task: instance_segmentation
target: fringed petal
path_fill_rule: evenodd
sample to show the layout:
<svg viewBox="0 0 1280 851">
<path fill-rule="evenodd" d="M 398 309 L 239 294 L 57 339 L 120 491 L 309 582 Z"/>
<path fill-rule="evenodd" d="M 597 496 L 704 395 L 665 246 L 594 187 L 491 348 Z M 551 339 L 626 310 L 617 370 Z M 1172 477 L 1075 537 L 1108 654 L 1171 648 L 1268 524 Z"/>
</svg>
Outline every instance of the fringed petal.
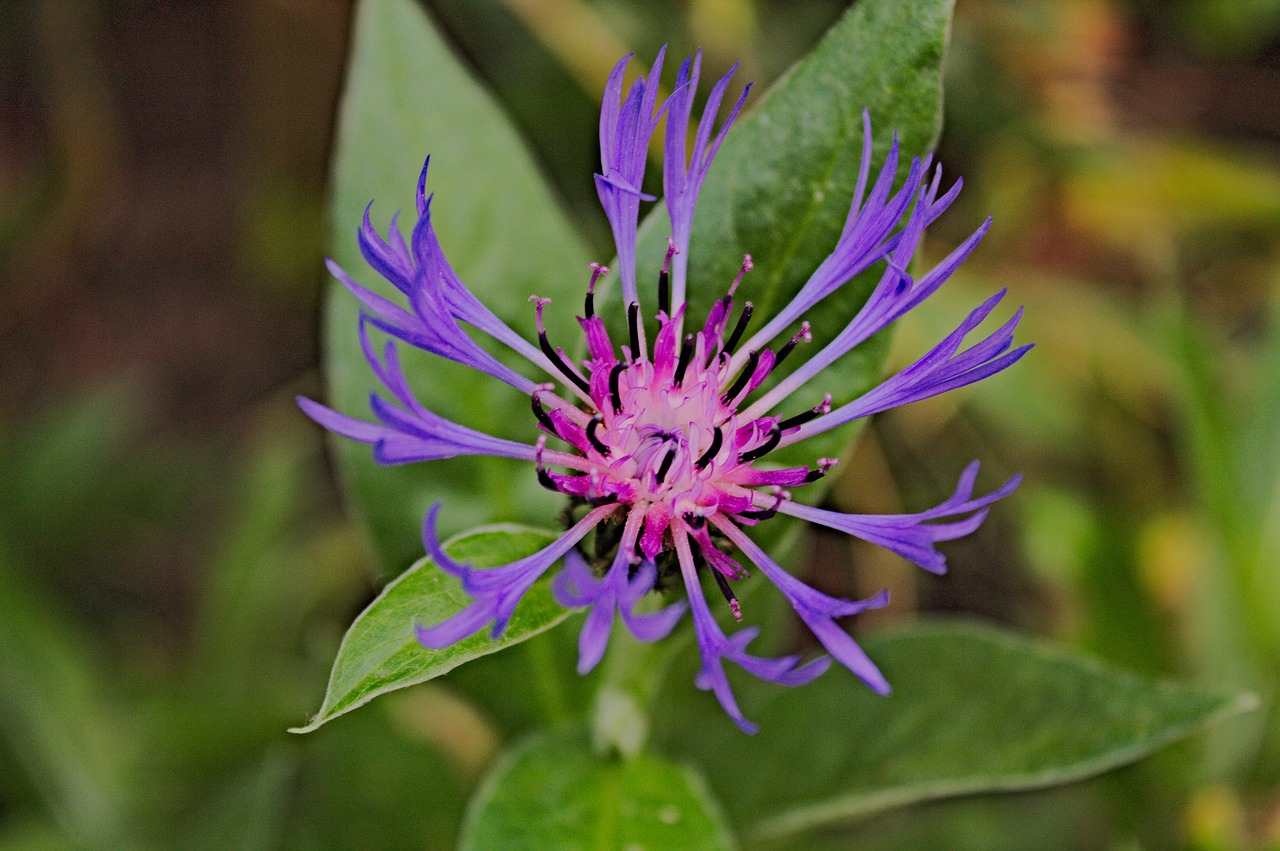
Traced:
<svg viewBox="0 0 1280 851">
<path fill-rule="evenodd" d="M 936 543 L 962 537 L 976 530 L 985 517 L 988 506 L 1012 493 L 1020 485 L 1021 476 L 1012 477 L 996 490 L 981 497 L 972 497 L 979 464 L 975 461 L 965 470 L 952 496 L 934 508 L 914 514 L 884 515 L 845 514 L 785 501 L 778 511 L 849 534 L 891 550 L 928 571 L 941 574 L 946 571 L 946 559 L 936 547 Z"/>
</svg>

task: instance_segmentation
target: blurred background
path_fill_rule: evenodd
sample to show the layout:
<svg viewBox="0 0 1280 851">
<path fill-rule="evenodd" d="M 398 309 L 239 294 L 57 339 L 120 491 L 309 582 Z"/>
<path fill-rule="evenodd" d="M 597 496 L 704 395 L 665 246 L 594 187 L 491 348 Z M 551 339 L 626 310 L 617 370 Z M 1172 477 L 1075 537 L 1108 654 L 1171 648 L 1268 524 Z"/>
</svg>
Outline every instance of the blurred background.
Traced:
<svg viewBox="0 0 1280 851">
<path fill-rule="evenodd" d="M 323 393 L 318 365 L 326 168 L 352 9 L 341 0 L 13 0 L 0 4 L 0 738 L 0 849 L 360 847 L 372 830 L 384 848 L 449 847 L 467 795 L 508 729 L 443 686 L 402 691 L 303 739 L 283 732 L 316 709 L 343 629 L 384 580 L 344 512 L 319 432 L 295 410 L 293 395 Z M 967 614 L 1074 645 L 1133 671 L 1275 694 L 1280 665 L 1280 7 L 1278 0 L 960 0 L 949 59 L 942 161 L 968 188 L 929 236 L 925 256 L 939 259 L 990 213 L 996 226 L 960 275 L 898 330 L 897 362 L 934 343 L 974 303 L 1001 286 L 1028 309 L 1022 336 L 1039 346 L 1018 368 L 973 388 L 880 416 L 864 434 L 837 497 L 856 510 L 894 511 L 940 501 L 968 460 L 983 458 L 990 479 L 1021 469 L 1027 484 L 995 510 L 979 534 L 948 547 L 953 572 L 941 580 L 839 538 L 813 540 L 808 558 L 839 590 L 894 589 L 895 605 L 859 627 L 938 612 Z M 812 45 L 847 5 L 839 0 L 431 0 L 425 4 L 466 62 L 505 105 L 602 261 L 613 254 L 593 186 L 599 89 L 617 55 L 704 47 L 712 75 L 743 58 L 745 77 L 766 85 Z M 1265 710 L 1101 780 L 1049 792 L 931 804 L 858 826 L 832 848 L 1280 849 L 1280 724 Z"/>
</svg>

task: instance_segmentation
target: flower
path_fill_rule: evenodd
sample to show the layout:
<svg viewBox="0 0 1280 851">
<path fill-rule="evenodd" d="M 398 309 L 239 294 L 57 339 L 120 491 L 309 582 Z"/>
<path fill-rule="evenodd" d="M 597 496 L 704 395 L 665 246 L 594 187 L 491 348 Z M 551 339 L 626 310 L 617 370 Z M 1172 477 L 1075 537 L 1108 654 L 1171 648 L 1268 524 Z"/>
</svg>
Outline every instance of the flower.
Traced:
<svg viewBox="0 0 1280 851">
<path fill-rule="evenodd" d="M 730 555 L 734 549 L 777 587 L 828 653 L 879 693 L 889 692 L 888 682 L 837 621 L 888 602 L 885 592 L 863 601 L 836 599 L 808 586 L 773 561 L 744 531 L 781 512 L 876 543 L 935 573 L 947 564 L 936 544 L 973 532 L 991 505 L 1018 486 L 1017 476 L 993 492 L 975 497 L 976 462 L 964 472 L 951 499 L 920 513 L 879 516 L 840 513 L 795 502 L 790 491 L 822 478 L 837 462 L 824 457 L 807 466 L 776 469 L 764 460 L 774 450 L 869 415 L 978 381 L 1015 363 L 1031 346 L 1011 347 L 1021 310 L 995 331 L 966 349 L 963 341 L 993 310 L 1004 293 L 993 295 L 921 359 L 853 401 L 834 407 L 830 396 L 807 411 L 776 413 L 793 391 L 819 376 L 826 366 L 915 307 L 940 287 L 983 238 L 990 220 L 919 280 L 905 271 L 926 227 L 945 211 L 961 189 L 959 180 L 943 195 L 929 158 L 912 160 L 905 181 L 894 191 L 899 152 L 896 138 L 877 177 L 871 182 L 871 125 L 867 112 L 858 185 L 843 230 L 830 254 L 783 310 L 748 336 L 752 304 L 737 305 L 737 289 L 753 265 L 750 255 L 699 327 L 686 314 L 687 261 L 693 212 L 710 164 L 747 98 L 745 87 L 717 130 L 715 123 L 734 70 L 713 86 L 687 152 L 686 142 L 700 71 L 700 54 L 681 64 L 673 94 L 658 103 L 661 51 L 648 74 L 623 92 L 624 57 L 613 69 L 605 89 L 600 126 L 602 170 L 596 177 L 597 191 L 615 238 L 627 336 L 618 346 L 595 309 L 595 292 L 610 270 L 593 263 L 580 318 L 587 359 L 577 362 L 549 340 L 543 320 L 548 300 L 532 297 L 538 346 L 516 333 L 474 297 L 446 260 L 432 227 L 425 164 L 418 184 L 417 221 L 406 243 L 393 220 L 384 239 L 366 212 L 357 237 L 366 261 L 404 295 L 407 307 L 366 289 L 331 262 L 330 270 L 364 306 L 358 330 L 365 356 L 390 397 L 371 396 L 374 423 L 358 420 L 304 398 L 298 402 L 323 427 L 371 446 L 377 462 L 397 464 L 467 455 L 491 455 L 532 461 L 540 484 L 570 500 L 572 523 L 553 545 L 508 565 L 481 570 L 456 562 L 442 549 L 437 531 L 438 504 L 427 513 L 423 531 L 424 547 L 440 568 L 458 578 L 474 602 L 444 622 L 417 626 L 417 637 L 428 648 L 444 648 L 488 626 L 494 638 L 502 633 L 524 593 L 556 564 L 564 564 L 552 587 L 560 604 L 590 609 L 580 634 L 580 672 L 601 661 L 616 616 L 639 639 L 650 642 L 666 636 L 689 608 L 702 662 L 696 685 L 712 692 L 742 730 L 755 731 L 738 708 L 724 669 L 726 661 L 777 684 L 799 685 L 823 673 L 831 659 L 767 658 L 748 653 L 755 628 L 725 634 L 703 592 L 699 577 L 710 574 L 739 621 L 742 613 L 732 586 L 750 572 Z M 410 389 L 396 353 L 399 341 L 477 369 L 527 395 L 540 434 L 532 445 L 490 436 L 441 417 L 421 405 Z M 656 292 L 656 335 L 649 341 L 636 280 L 636 232 L 644 177 L 649 143 L 665 110 L 667 120 L 662 178 L 671 230 Z M 769 389 L 756 395 L 765 380 L 812 335 L 804 314 L 859 273 L 880 265 L 884 269 L 866 304 L 837 336 Z M 473 340 L 468 329 L 482 332 L 526 357 L 552 380 L 540 383 L 506 367 Z M 659 582 L 683 586 L 686 599 L 659 611 L 638 612 L 637 605 Z M 371 328 L 389 338 L 378 351 Z"/>
</svg>

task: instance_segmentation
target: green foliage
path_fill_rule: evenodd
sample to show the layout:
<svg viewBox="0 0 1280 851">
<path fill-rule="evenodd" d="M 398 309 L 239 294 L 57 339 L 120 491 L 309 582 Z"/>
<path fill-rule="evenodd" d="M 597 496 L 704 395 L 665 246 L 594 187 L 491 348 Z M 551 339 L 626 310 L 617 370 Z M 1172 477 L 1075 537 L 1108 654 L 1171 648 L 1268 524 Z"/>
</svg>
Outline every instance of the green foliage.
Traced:
<svg viewBox="0 0 1280 851">
<path fill-rule="evenodd" d="M 1259 155 L 1175 135 L 1088 142 L 1099 126 L 1074 125 L 1058 101 L 1038 117 L 1013 95 L 1002 120 L 989 115 L 1002 80 L 973 80 L 974 187 L 934 230 L 951 229 L 931 254 L 962 239 L 997 197 L 1020 200 L 963 273 L 904 324 L 904 351 L 922 351 L 979 299 L 1006 282 L 1028 303 L 1027 336 L 1042 346 L 1017 372 L 964 394 L 971 408 L 913 406 L 878 435 L 905 492 L 975 456 L 1029 471 L 1029 487 L 988 522 L 1021 515 L 1023 554 L 1047 590 L 1033 624 L 1124 664 L 1216 683 L 1223 693 L 1156 683 L 992 630 L 925 625 L 866 639 L 896 689 L 879 699 L 841 670 L 793 691 L 730 674 L 761 734 L 745 738 L 690 681 L 697 654 L 687 632 L 631 656 L 614 650 L 591 678 L 574 676 L 575 621 L 537 585 L 500 643 L 483 634 L 436 654 L 413 642 L 412 622 L 439 622 L 469 601 L 425 560 L 387 587 L 337 646 L 351 612 L 371 595 L 354 534 L 317 500 L 318 454 L 300 431 L 253 417 L 253 439 L 174 452 L 153 440 L 137 385 L 104 385 L 16 428 L 0 423 L 0 642 L 0 848 L 421 848 L 468 847 L 727 847 L 735 841 L 797 849 L 1265 847 L 1280 759 L 1276 709 L 1237 717 L 1248 703 L 1226 690 L 1277 691 L 1280 372 L 1275 292 L 1275 167 Z M 553 296 L 552 334 L 570 341 L 589 257 L 509 123 L 411 0 L 362 0 L 336 144 L 329 244 L 336 259 L 367 286 L 382 286 L 357 253 L 353 234 L 368 199 L 381 226 L 396 208 L 409 210 L 420 157 L 433 153 L 436 222 L 449 257 L 481 298 L 520 331 L 531 327 L 527 293 Z M 875 119 L 878 165 L 896 128 L 906 155 L 926 151 L 936 135 L 949 2 L 860 0 L 823 42 L 742 118 L 708 181 L 692 249 L 694 315 L 722 292 L 744 251 L 758 262 L 742 292 L 767 317 L 796 291 L 836 238 L 856 177 L 863 103 Z M 385 573 L 419 556 L 418 524 L 429 502 L 441 498 L 453 529 L 497 519 L 548 520 L 555 508 L 524 464 L 475 460 L 379 469 L 364 446 L 336 441 L 343 474 Z M 1133 4 L 1042 3 L 985 5 L 967 26 L 1006 28 L 1003 61 L 1024 63 L 1022 84 L 1054 86 L 1058 57 L 1080 54 L 1069 91 L 1090 95 L 1090 54 L 1071 37 L 1124 38 L 1108 25 Z M 424 402 L 461 422 L 522 441 L 535 434 L 523 397 L 455 366 L 412 352 L 407 365 Z M 373 382 L 355 346 L 355 300 L 335 287 L 326 324 L 331 404 L 362 417 Z M 1236 38 L 1218 56 L 1272 39 L 1273 1 L 1239 13 L 1223 2 L 1185 4 L 1172 20 L 1207 41 L 1227 26 Z M 595 693 L 623 701 L 656 742 L 629 761 L 591 751 L 581 729 L 609 730 Z M 547 532 L 492 526 L 451 541 L 456 557 L 482 564 L 510 561 L 550 540 Z M 851 399 L 876 379 L 888 341 L 885 335 L 856 350 L 809 391 Z M 163 530 L 184 527 L 182 546 L 203 552 L 196 583 L 136 573 Z M 313 704 L 335 650 L 339 657 L 315 728 L 382 693 L 459 668 L 303 738 L 283 734 Z M 1016 796 L 994 794 L 1069 782 L 1139 758 L 1227 716 L 1205 747 L 1183 745 L 1111 779 Z M 816 346 L 846 322 L 867 295 L 868 277 L 816 310 Z M 705 8 L 807 18 L 817 5 L 735 1 Z M 661 209 L 647 219 L 640 255 L 650 281 L 666 232 Z M 229 469 L 230 510 L 211 512 L 191 495 Z M 546 88 L 545 77 L 503 57 L 483 74 L 520 76 L 527 91 Z M 998 569 L 972 558 L 944 583 L 1000 581 Z M 845 430 L 780 461 L 840 454 L 853 429 Z M 793 644 L 793 622 L 767 619 L 763 643 Z M 1029 16 L 1055 32 L 1008 49 Z M 1032 595 L 1001 587 L 999 604 L 1018 612 Z M 556 107 L 533 103 L 525 120 L 562 121 Z M 565 725 L 502 747 L 546 720 Z M 982 268 L 1003 243 L 1012 257 Z M 493 26 L 494 41 L 525 37 Z"/>
<path fill-rule="evenodd" d="M 80 841 L 103 838 L 120 842 L 123 830 L 121 790 L 125 762 L 133 742 L 111 734 L 112 717 L 105 699 L 107 690 L 79 631 L 60 617 L 53 606 L 13 572 L 8 556 L 0 556 L 0 640 L 6 650 L 0 656 L 0 737 L 14 751 L 26 774 L 65 832 Z"/>
<path fill-rule="evenodd" d="M 294 732 L 308 732 L 382 694 L 437 677 L 466 662 L 523 641 L 563 621 L 571 613 L 552 600 L 548 582 L 539 582 L 526 594 L 503 634 L 494 641 L 485 630 L 446 648 L 434 651 L 421 647 L 414 634 L 414 624 L 434 625 L 463 610 L 471 601 L 457 580 L 437 568 L 430 558 L 425 557 L 388 586 L 351 625 L 340 647 L 323 704 L 313 721 Z M 445 543 L 445 549 L 454 560 L 477 567 L 490 567 L 510 563 L 533 553 L 556 539 L 553 533 L 517 527 L 495 526 L 476 529 Z"/>
<path fill-rule="evenodd" d="M 735 845 L 715 802 L 697 771 L 646 753 L 628 761 L 596 756 L 579 730 L 538 735 L 515 747 L 496 765 L 471 802 L 461 840 L 462 849 L 523 849 L 644 848 L 727 849 Z"/>
<path fill-rule="evenodd" d="M 895 134 L 901 144 L 898 177 L 905 175 L 912 156 L 928 153 L 940 132 L 942 117 L 941 66 L 948 35 L 953 0 L 872 1 L 856 3 L 805 58 L 788 71 L 733 129 L 718 154 L 700 196 L 690 248 L 689 315 L 703 317 L 736 275 L 743 254 L 750 254 L 756 266 L 739 289 L 739 302 L 752 301 L 761 325 L 788 304 L 835 245 L 854 197 L 862 149 L 863 107 L 870 111 L 875 137 L 872 177 L 879 171 Z M 883 333 L 855 349 L 787 400 L 787 412 L 794 413 L 819 403 L 829 391 L 835 406 L 856 398 L 877 382 L 889 339 Z M 813 326 L 815 348 L 832 339 L 856 315 L 884 268 L 877 267 L 827 298 L 806 317 Z M 771 454 L 771 461 L 784 465 L 812 463 L 816 457 L 841 457 L 859 427 L 840 428 Z M 639 243 L 639 258 L 656 272 L 668 231 L 664 209 L 646 218 Z M 797 499 L 816 500 L 824 491 L 823 486 L 797 490 Z"/>
<path fill-rule="evenodd" d="M 707 699 L 692 704 L 686 676 L 678 676 L 652 725 L 661 747 L 699 762 L 723 797 L 734 823 L 756 839 L 775 839 L 912 803 L 962 794 L 1057 785 L 1131 761 L 1243 707 L 1238 699 L 1140 680 L 1066 654 L 975 628 L 938 627 L 904 631 L 869 644 L 898 690 L 886 701 L 837 674 L 795 692 L 752 681 L 742 687 L 743 702 L 767 733 L 746 741 Z M 843 224 L 858 172 L 862 106 L 869 108 L 877 129 L 877 169 L 895 131 L 906 159 L 932 145 L 940 125 L 940 70 L 952 5 L 944 0 L 861 2 L 746 116 L 724 147 L 704 191 L 692 247 L 690 299 L 697 316 L 720 295 L 746 251 L 757 261 L 741 292 L 766 318 L 792 298 L 833 245 Z M 364 269 L 340 224 L 354 221 L 368 196 L 403 197 L 413 174 L 388 160 L 386 134 L 450 153 L 442 182 L 468 181 L 461 254 L 448 245 L 445 213 L 437 221 L 455 263 L 483 300 L 522 328 L 512 288 L 491 286 L 520 236 L 491 227 L 511 210 L 494 206 L 489 194 L 510 195 L 511 174 L 490 168 L 495 149 L 471 147 L 454 114 L 492 121 L 521 195 L 548 221 L 538 255 L 521 263 L 526 289 L 575 296 L 580 287 L 567 273 L 576 244 L 486 96 L 460 71 L 419 13 L 403 1 L 367 0 L 358 16 L 352 76 L 344 99 L 333 210 L 335 254 L 350 269 Z M 463 835 L 468 846 L 519 845 L 724 844 L 729 840 L 694 776 L 647 753 L 628 762 L 594 755 L 575 733 L 533 738 L 503 758 L 473 802 Z M 307 731 L 383 693 L 417 683 L 545 630 L 565 618 L 542 585 L 531 592 L 500 641 L 480 634 L 438 653 L 421 649 L 413 639 L 411 624 L 440 622 L 470 602 L 455 583 L 424 559 L 388 587 L 352 625 L 339 652 L 323 707 Z M 358 447 L 344 450 L 353 492 L 376 546 L 389 564 L 417 543 L 416 522 L 429 497 L 441 498 L 461 516 L 499 514 L 516 506 L 510 473 L 463 476 L 459 465 L 430 465 L 434 477 L 376 469 Z M 424 359 L 411 365 L 427 405 L 496 434 L 520 438 L 525 413 L 503 403 L 475 404 L 488 381 Z M 351 333 L 355 308 L 350 296 L 333 290 L 330 305 L 330 376 L 339 406 L 358 407 L 371 385 Z M 487 566 L 513 561 L 548 541 L 547 534 L 494 527 L 452 541 L 453 557 Z M 883 336 L 843 360 L 797 407 L 812 404 L 827 390 L 838 404 L 856 397 L 874 382 L 887 343 Z M 815 338 L 829 340 L 857 312 L 872 285 L 872 275 L 832 297 L 815 314 Z M 658 210 L 645 222 L 640 263 L 656 268 L 665 234 L 664 214 Z M 704 814 L 670 835 L 660 815 L 666 805 Z M 845 433 L 782 463 L 839 453 L 851 435 Z M 423 94 L 412 82 L 430 72 L 446 82 Z M 561 705 L 550 716 L 580 717 L 581 708 Z M 502 695 L 470 691 L 501 706 Z M 805 753 L 805 771 L 795 772 L 796 753 Z M 535 215 L 527 212 L 512 219 L 521 228 Z M 538 287 L 558 278 L 561 291 Z"/>
<path fill-rule="evenodd" d="M 428 190 L 437 192 L 432 218 L 450 262 L 479 299 L 515 328 L 531 327 L 530 293 L 552 298 L 557 306 L 547 320 L 551 331 L 566 339 L 588 275 L 586 254 L 504 114 L 460 64 L 413 0 L 366 0 L 357 5 L 352 48 L 336 136 L 330 200 L 330 255 L 358 281 L 389 296 L 395 291 L 362 260 L 354 237 L 366 204 L 375 199 L 372 215 L 381 228 L 398 208 L 414 214 L 413 193 L 423 158 L 433 157 Z M 334 442 L 349 491 L 384 570 L 396 572 L 422 554 L 418 529 L 430 502 L 445 500 L 442 527 L 454 531 L 488 521 L 533 516 L 546 499 L 525 464 L 502 459 L 461 459 L 393 468 L 377 467 L 367 446 L 340 439 Z M 408 356 L 405 365 L 425 406 L 494 435 L 531 442 L 537 431 L 526 398 L 473 371 L 427 355 Z M 337 282 L 331 284 L 326 323 L 326 360 L 330 404 L 355 416 L 367 416 L 368 393 L 378 384 L 365 364 L 356 333 L 358 304 Z"/>
<path fill-rule="evenodd" d="M 980 792 L 1023 790 L 1068 783 L 1131 762 L 1214 721 L 1253 708 L 1253 699 L 1144 680 L 1064 650 L 1033 644 L 1000 631 L 964 625 L 936 625 L 901 629 L 865 641 L 866 650 L 880 665 L 895 689 L 887 699 L 874 694 L 843 672 L 830 673 L 809 686 L 788 691 L 751 679 L 738 687 L 744 710 L 766 732 L 746 742 L 709 700 L 689 701 L 677 676 L 669 704 L 658 707 L 659 717 L 681 719 L 658 729 L 660 749 L 694 761 L 703 769 L 744 838 L 776 838 L 926 800 Z M 804 754 L 804 770 L 795 771 L 796 754 Z"/>
</svg>

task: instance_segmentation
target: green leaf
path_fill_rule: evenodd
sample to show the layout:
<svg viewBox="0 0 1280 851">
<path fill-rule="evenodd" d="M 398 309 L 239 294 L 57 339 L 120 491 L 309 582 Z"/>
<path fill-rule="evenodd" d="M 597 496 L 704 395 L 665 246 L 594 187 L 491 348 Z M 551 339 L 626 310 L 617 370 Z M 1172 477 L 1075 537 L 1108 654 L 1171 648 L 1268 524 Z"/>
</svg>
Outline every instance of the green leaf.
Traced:
<svg viewBox="0 0 1280 851">
<path fill-rule="evenodd" d="M 309 724 L 292 732 L 311 732 L 334 718 L 360 706 L 379 695 L 437 677 L 466 662 L 520 642 L 559 623 L 572 613 L 553 601 L 548 583 L 540 581 L 526 594 L 499 640 L 491 640 L 487 629 L 442 650 L 426 650 L 415 640 L 414 623 L 433 625 L 457 613 L 472 602 L 457 580 L 437 568 L 431 560 L 425 557 L 389 585 L 353 622 L 340 646 L 321 709 Z M 479 528 L 446 542 L 445 549 L 452 558 L 479 568 L 505 564 L 529 555 L 556 539 L 555 533 L 514 526 L 501 525 Z"/>
<path fill-rule="evenodd" d="M 691 769 L 647 753 L 630 760 L 606 759 L 593 754 L 583 734 L 577 730 L 533 737 L 507 754 L 490 773 L 469 806 L 460 845 L 464 849 L 608 849 L 637 848 L 726 849 L 736 845 L 724 823 L 718 807 L 699 775 Z"/>
<path fill-rule="evenodd" d="M 268 749 L 250 768 L 236 772 L 233 779 L 204 803 L 183 832 L 182 847 L 198 851 L 233 848 L 248 851 L 278 848 L 288 810 L 292 785 L 296 782 L 297 758 L 291 749 L 277 746 Z"/>
<path fill-rule="evenodd" d="M 808 686 L 792 690 L 752 680 L 738 688 L 745 713 L 762 727 L 757 738 L 744 738 L 710 699 L 664 712 L 681 714 L 683 723 L 658 729 L 663 749 L 699 763 L 722 799 L 735 827 L 752 839 L 776 838 L 926 800 L 973 793 L 1033 789 L 1074 781 L 1134 761 L 1221 718 L 1253 708 L 1254 698 L 1148 681 L 1062 649 L 1036 644 L 1000 631 L 974 625 L 942 624 L 899 629 L 863 643 L 895 688 L 891 697 L 879 697 L 839 669 Z"/>
<path fill-rule="evenodd" d="M 194 699 L 225 713 L 229 702 L 240 701 L 240 705 L 269 703 L 272 692 L 290 700 L 294 682 L 281 670 L 293 662 L 283 651 L 320 602 L 332 597 L 336 586 L 368 579 L 355 576 L 361 561 L 354 534 L 315 507 L 320 443 L 304 423 L 290 417 L 287 422 L 272 423 L 243 451 L 247 457 L 233 474 L 231 492 L 241 496 L 231 504 L 226 522 L 212 547 L 194 612 L 190 653 L 187 663 Z M 245 717 L 237 711 L 228 720 L 243 734 Z M 278 732 L 278 718 L 269 712 L 271 736 Z M 184 740 L 191 741 L 190 731 L 183 731 Z"/>
<path fill-rule="evenodd" d="M 890 811 L 849 829 L 802 834 L 784 841 L 767 843 L 768 851 L 918 851 L 922 849 L 944 849 L 954 851 L 1085 851 L 1116 846 L 1107 842 L 1107 812 L 1116 806 L 1111 800 L 1101 800 L 1098 790 L 1087 783 L 1015 795 L 982 795 L 945 799 Z M 1166 847 L 1169 843 L 1152 845 L 1125 835 L 1140 847 Z"/>
<path fill-rule="evenodd" d="M 862 148 L 862 107 L 869 109 L 876 138 L 872 176 L 881 167 L 895 131 L 901 143 L 900 178 L 906 171 L 912 155 L 926 153 L 936 141 L 942 122 L 941 66 L 947 42 L 953 0 L 862 0 L 839 21 L 808 56 L 795 65 L 732 130 L 715 161 L 701 194 L 690 249 L 690 316 L 704 316 L 735 276 L 744 253 L 751 254 L 756 265 L 739 291 L 739 302 L 752 301 L 762 324 L 786 305 L 835 246 L 855 191 Z M 876 382 L 888 346 L 888 336 L 882 333 L 847 355 L 790 399 L 782 409 L 787 416 L 819 403 L 828 391 L 836 405 L 855 399 Z M 830 296 L 806 317 L 813 325 L 812 352 L 838 334 L 864 303 L 882 269 L 875 269 Z M 770 459 L 782 465 L 811 463 L 817 457 L 842 455 L 857 430 L 847 426 L 771 454 Z M 638 256 L 653 265 L 648 279 L 655 279 L 668 231 L 665 211 L 659 209 L 645 220 Z M 798 489 L 796 498 L 817 498 L 823 488 Z"/>
<path fill-rule="evenodd" d="M 381 228 L 397 208 L 413 214 L 416 181 L 425 156 L 432 155 L 429 189 L 437 194 L 431 213 L 443 247 L 460 276 L 483 302 L 516 329 L 532 327 L 531 292 L 551 298 L 566 308 L 548 317 L 552 332 L 567 340 L 573 322 L 568 307 L 581 299 L 587 277 L 587 254 L 543 182 L 525 146 L 484 89 L 469 76 L 414 0 L 361 0 L 356 11 L 351 58 L 338 121 L 330 207 L 332 257 L 357 280 L 389 297 L 397 294 L 361 259 L 355 236 L 365 205 L 376 199 L 372 217 Z M 547 502 L 527 464 L 501 459 L 460 459 L 390 468 L 376 466 L 367 446 L 339 439 L 337 445 L 346 483 L 383 566 L 394 570 L 420 556 L 419 524 L 430 502 L 443 498 L 448 506 L 441 519 L 446 532 L 500 519 L 512 520 L 546 510 Z M 412 350 L 405 355 L 405 367 L 424 404 L 443 415 L 498 436 L 532 442 L 537 432 L 528 399 L 482 374 Z M 378 384 L 363 360 L 357 336 L 358 302 L 335 282 L 330 290 L 325 332 L 330 404 L 351 415 L 368 418 L 368 395 Z"/>
<path fill-rule="evenodd" d="M 90 633 L 82 633 L 63 618 L 57 606 L 11 567 L 6 549 L 0 541 L 0 642 L 6 650 L 0 655 L 0 734 L 61 828 L 79 842 L 99 841 L 106 846 L 126 844 L 124 781 L 136 741 L 133 736 L 121 735 L 106 683 L 97 675 L 101 666 Z"/>
</svg>

